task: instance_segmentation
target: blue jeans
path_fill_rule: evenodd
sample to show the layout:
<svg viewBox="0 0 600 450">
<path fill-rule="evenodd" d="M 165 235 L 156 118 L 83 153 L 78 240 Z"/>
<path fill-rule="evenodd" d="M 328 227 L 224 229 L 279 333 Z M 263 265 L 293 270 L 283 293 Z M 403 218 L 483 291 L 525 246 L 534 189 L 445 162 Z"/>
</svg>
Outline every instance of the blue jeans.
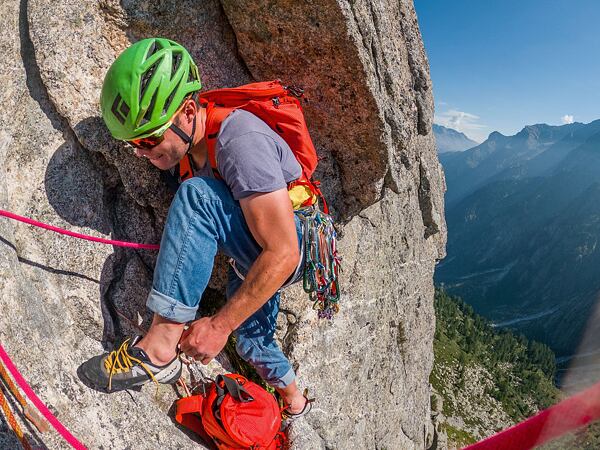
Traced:
<svg viewBox="0 0 600 450">
<path fill-rule="evenodd" d="M 247 225 L 240 206 L 233 198 L 229 189 L 222 181 L 210 178 L 194 177 L 181 184 L 170 207 L 162 238 L 151 291 L 147 301 L 147 307 L 156 314 L 182 324 L 194 320 L 203 293 L 206 288 L 213 269 L 214 259 L 218 250 L 235 260 L 238 271 L 245 275 L 262 250 L 253 237 Z M 279 306 L 280 297 L 278 291 L 234 332 L 237 341 L 236 350 L 241 357 L 254 366 L 260 376 L 272 386 L 282 388 L 293 382 L 296 377 L 290 363 L 273 338 Z M 243 283 L 230 267 L 226 293 L 228 300 Z M 302 245 L 302 222 L 295 216 L 299 246 Z"/>
</svg>

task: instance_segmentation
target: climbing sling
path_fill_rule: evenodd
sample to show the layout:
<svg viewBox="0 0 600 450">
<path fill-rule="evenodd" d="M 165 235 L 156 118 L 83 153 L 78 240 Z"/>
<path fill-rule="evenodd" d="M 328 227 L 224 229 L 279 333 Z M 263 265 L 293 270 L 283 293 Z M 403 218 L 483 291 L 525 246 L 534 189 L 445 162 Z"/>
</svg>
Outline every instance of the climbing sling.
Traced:
<svg viewBox="0 0 600 450">
<path fill-rule="evenodd" d="M 338 254 L 336 244 L 337 233 L 331 216 L 322 212 L 316 207 L 308 207 L 296 211 L 296 215 L 302 220 L 303 226 L 305 264 L 303 278 L 303 288 L 313 302 L 313 309 L 317 310 L 318 317 L 332 319 L 334 314 L 339 311 L 339 302 L 340 294 L 338 280 L 341 258 Z"/>
</svg>

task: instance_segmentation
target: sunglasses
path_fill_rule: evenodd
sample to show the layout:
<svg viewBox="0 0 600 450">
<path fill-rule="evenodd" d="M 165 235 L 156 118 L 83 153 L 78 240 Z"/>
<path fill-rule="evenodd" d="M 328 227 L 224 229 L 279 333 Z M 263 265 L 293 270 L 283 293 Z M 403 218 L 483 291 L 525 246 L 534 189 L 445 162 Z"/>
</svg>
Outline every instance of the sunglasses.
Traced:
<svg viewBox="0 0 600 450">
<path fill-rule="evenodd" d="M 151 135 L 137 139 L 125 141 L 129 146 L 138 149 L 150 150 L 164 141 L 165 137 L 165 133 L 172 125 L 172 119 L 153 133 Z"/>
<path fill-rule="evenodd" d="M 150 150 L 164 141 L 165 137 L 165 133 L 173 124 L 174 119 L 180 111 L 182 111 L 186 101 L 191 97 L 184 98 L 184 100 L 178 110 L 174 114 L 172 118 L 167 122 L 149 135 L 141 138 L 130 140 L 124 141 L 131 147 L 137 149 Z"/>
</svg>

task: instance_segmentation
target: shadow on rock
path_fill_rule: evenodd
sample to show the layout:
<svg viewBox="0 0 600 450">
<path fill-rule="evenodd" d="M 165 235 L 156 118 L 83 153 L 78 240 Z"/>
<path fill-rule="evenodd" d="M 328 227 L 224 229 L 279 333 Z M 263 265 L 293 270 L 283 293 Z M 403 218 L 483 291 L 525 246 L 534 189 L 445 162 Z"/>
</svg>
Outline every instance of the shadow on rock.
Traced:
<svg viewBox="0 0 600 450">
<path fill-rule="evenodd" d="M 45 188 L 49 202 L 59 216 L 73 225 L 90 228 L 105 234 L 110 234 L 111 226 L 108 212 L 104 204 L 104 189 L 105 179 L 94 163 L 90 154 L 85 150 L 73 139 L 69 139 L 56 150 L 49 161 L 45 174 Z"/>
<path fill-rule="evenodd" d="M 45 175 L 45 187 L 49 202 L 59 216 L 71 225 L 89 228 L 122 241 L 154 243 L 160 241 L 161 220 L 157 219 L 151 207 L 141 205 L 131 197 L 124 187 L 114 160 L 106 157 L 109 152 L 116 160 L 132 156 L 119 153 L 119 143 L 113 140 L 99 117 L 91 117 L 77 124 L 75 132 L 65 133 L 67 141 L 55 151 L 48 164 Z M 126 249 L 114 247 L 114 253 L 105 261 L 100 277 L 99 297 L 104 323 L 102 340 L 105 349 L 111 346 L 112 342 L 130 334 L 142 334 L 138 328 L 147 328 L 149 318 L 145 306 L 145 299 L 150 288 L 151 278 L 157 252 L 153 251 Z M 98 151 L 88 151 L 88 146 L 93 149 Z"/>
</svg>

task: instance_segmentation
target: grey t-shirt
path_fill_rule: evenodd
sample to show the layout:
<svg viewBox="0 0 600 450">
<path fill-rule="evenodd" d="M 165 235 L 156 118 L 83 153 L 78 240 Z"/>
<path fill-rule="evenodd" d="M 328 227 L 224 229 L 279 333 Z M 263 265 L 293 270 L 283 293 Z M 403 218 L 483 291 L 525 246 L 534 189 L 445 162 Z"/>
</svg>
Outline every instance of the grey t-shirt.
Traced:
<svg viewBox="0 0 600 450">
<path fill-rule="evenodd" d="M 216 148 L 217 168 L 219 173 L 232 192 L 234 198 L 238 200 L 255 193 L 272 192 L 286 187 L 288 183 L 299 178 L 301 174 L 301 167 L 287 143 L 263 121 L 251 113 L 238 109 L 229 114 L 223 122 L 217 139 Z M 208 162 L 204 167 L 194 172 L 195 176 L 214 176 Z"/>
</svg>

